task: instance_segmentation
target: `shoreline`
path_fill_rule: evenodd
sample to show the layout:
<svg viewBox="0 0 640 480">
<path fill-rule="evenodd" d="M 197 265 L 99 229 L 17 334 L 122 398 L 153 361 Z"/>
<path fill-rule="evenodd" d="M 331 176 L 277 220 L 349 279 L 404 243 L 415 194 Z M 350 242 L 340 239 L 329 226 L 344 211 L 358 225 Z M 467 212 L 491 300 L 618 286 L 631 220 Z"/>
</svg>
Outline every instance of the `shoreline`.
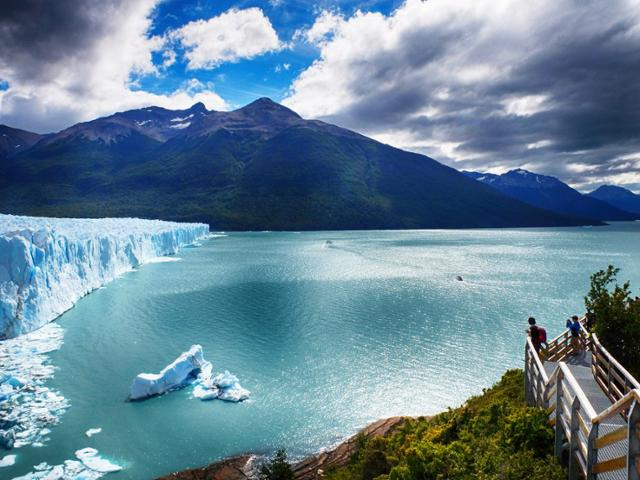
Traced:
<svg viewBox="0 0 640 480">
<path fill-rule="evenodd" d="M 368 425 L 353 435 L 347 438 L 335 446 L 311 455 L 296 463 L 291 466 L 296 480 L 314 480 L 321 479 L 325 470 L 332 468 L 346 466 L 351 458 L 356 452 L 359 437 L 374 437 L 386 434 L 394 429 L 410 417 L 396 416 L 378 420 Z M 203 467 L 193 468 L 171 473 L 157 478 L 154 480 L 253 480 L 259 477 L 259 460 L 262 458 L 252 454 L 244 454 L 226 458 Z"/>
</svg>

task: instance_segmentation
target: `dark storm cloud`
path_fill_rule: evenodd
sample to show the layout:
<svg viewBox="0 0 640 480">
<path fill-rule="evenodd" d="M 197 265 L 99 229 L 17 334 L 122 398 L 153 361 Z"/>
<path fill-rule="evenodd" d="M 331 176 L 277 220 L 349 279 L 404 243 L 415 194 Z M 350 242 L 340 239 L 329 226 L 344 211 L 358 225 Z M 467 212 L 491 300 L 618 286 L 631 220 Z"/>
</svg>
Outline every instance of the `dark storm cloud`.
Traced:
<svg viewBox="0 0 640 480">
<path fill-rule="evenodd" d="M 94 41 L 100 38 L 105 27 L 105 18 L 116 3 L 112 1 L 55 0 L 4 0 L 0 5 L 0 61 L 3 69 L 13 72 L 12 76 L 18 80 L 25 78 L 45 81 L 57 72 L 58 68 L 71 58 L 82 56 L 84 52 L 90 52 Z"/>
<path fill-rule="evenodd" d="M 313 66 L 294 83 L 288 105 L 304 109 L 320 84 L 329 94 L 343 84 L 341 93 L 351 101 L 340 103 L 322 118 L 386 139 L 396 134 L 395 144 L 427 153 L 458 168 L 476 169 L 522 167 L 556 175 L 577 185 L 597 183 L 597 178 L 640 182 L 640 159 L 629 158 L 640 151 L 640 3 L 636 0 L 586 1 L 570 0 L 519 2 L 478 0 L 458 3 L 409 1 L 380 27 L 380 50 L 349 46 L 356 43 L 354 31 L 375 28 L 377 24 L 353 16 L 331 41 L 321 46 L 322 56 L 318 66 Z M 437 147 L 444 143 L 456 145 L 452 153 Z M 407 28 L 408 18 L 415 18 L 416 29 Z M 343 75 L 348 81 L 331 83 L 330 76 L 340 79 Z M 491 8 L 497 6 L 508 6 L 503 12 Z M 486 15 L 473 8 L 485 6 Z M 430 20 L 442 14 L 441 22 Z M 525 10 L 530 18 L 518 16 Z"/>
</svg>

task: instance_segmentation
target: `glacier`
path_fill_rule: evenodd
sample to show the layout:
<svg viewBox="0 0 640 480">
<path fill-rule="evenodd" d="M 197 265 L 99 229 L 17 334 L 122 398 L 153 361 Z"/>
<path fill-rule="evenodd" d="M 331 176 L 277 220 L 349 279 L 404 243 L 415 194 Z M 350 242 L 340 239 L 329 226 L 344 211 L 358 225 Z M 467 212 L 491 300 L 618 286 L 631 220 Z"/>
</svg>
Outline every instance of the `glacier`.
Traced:
<svg viewBox="0 0 640 480">
<path fill-rule="evenodd" d="M 34 330 L 53 320 L 74 305 L 76 301 L 93 290 L 102 286 L 129 270 L 163 256 L 176 254 L 181 247 L 196 244 L 198 240 L 208 238 L 210 229 L 207 224 L 191 223 L 181 223 L 131 218 L 78 219 L 30 217 L 0 214 L 0 340 L 15 337 Z"/>
</svg>

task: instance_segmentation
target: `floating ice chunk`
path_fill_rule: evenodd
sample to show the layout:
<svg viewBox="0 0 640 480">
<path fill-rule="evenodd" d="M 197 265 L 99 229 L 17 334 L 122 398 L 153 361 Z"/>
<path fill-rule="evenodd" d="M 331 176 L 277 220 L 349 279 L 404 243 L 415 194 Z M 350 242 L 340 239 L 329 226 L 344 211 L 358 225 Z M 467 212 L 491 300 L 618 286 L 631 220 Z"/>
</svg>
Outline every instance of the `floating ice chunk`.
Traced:
<svg viewBox="0 0 640 480">
<path fill-rule="evenodd" d="M 207 387 L 201 384 L 199 384 L 194 387 L 193 392 L 194 397 L 204 401 L 211 400 L 218 398 L 220 394 L 220 390 L 214 387 Z"/>
<path fill-rule="evenodd" d="M 7 455 L 0 459 L 0 467 L 6 467 L 14 465 L 16 460 L 16 455 Z"/>
<path fill-rule="evenodd" d="M 142 399 L 161 394 L 173 389 L 180 388 L 191 382 L 199 372 L 202 367 L 206 366 L 207 362 L 203 359 L 202 347 L 199 345 L 193 345 L 188 351 L 183 353 L 173 362 L 166 367 L 158 374 L 141 373 L 134 380 L 131 387 L 130 396 L 132 400 Z"/>
<path fill-rule="evenodd" d="M 212 384 L 217 386 L 220 390 L 220 395 L 217 397 L 221 400 L 233 402 L 239 402 L 249 398 L 250 392 L 241 386 L 237 377 L 226 370 L 224 373 L 218 375 L 212 379 Z"/>
<path fill-rule="evenodd" d="M 86 436 L 88 437 L 92 437 L 93 435 L 101 433 L 102 429 L 103 428 L 89 428 L 85 433 Z"/>
<path fill-rule="evenodd" d="M 209 373 L 203 370 L 199 376 L 193 391 L 193 396 L 201 400 L 205 400 L 218 399 L 233 402 L 239 402 L 249 398 L 250 392 L 241 386 L 237 377 L 226 370 L 212 378 Z"/>
<path fill-rule="evenodd" d="M 172 256 L 167 256 L 163 257 L 158 257 L 152 258 L 146 261 L 145 263 L 149 264 L 158 263 L 167 263 L 176 262 L 182 260 L 181 258 Z"/>
<path fill-rule="evenodd" d="M 62 345 L 63 330 L 57 323 L 51 323 L 38 330 L 19 337 L 0 342 L 0 369 L 3 373 L 0 377 L 0 397 L 0 410 L 10 413 L 0 414 L 0 443 L 6 448 L 19 448 L 30 444 L 34 446 L 43 445 L 51 432 L 49 427 L 58 423 L 60 417 L 68 406 L 66 399 L 43 385 L 54 374 L 54 368 L 49 362 L 48 353 L 57 349 Z"/>
<path fill-rule="evenodd" d="M 12 480 L 96 480 L 104 476 L 106 472 L 95 471 L 90 469 L 81 462 L 76 460 L 66 460 L 63 464 L 59 465 L 51 466 L 44 462 L 33 467 L 34 471 L 20 477 L 15 478 Z"/>
<path fill-rule="evenodd" d="M 75 452 L 76 457 L 88 468 L 96 472 L 105 473 L 114 472 L 122 470 L 122 467 L 107 460 L 99 456 L 97 450 L 93 448 L 89 447 L 82 449 Z"/>
</svg>

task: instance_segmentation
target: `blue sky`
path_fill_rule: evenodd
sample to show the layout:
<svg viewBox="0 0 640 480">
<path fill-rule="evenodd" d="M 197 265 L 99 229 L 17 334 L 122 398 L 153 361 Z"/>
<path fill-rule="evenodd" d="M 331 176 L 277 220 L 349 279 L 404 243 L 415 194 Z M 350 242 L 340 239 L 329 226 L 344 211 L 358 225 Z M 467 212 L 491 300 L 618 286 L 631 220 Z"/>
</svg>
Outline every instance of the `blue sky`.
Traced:
<svg viewBox="0 0 640 480">
<path fill-rule="evenodd" d="M 557 177 L 577 188 L 587 191 L 607 182 L 640 189 L 640 0 L 437 0 L 327 1 L 286 0 L 254 1 L 174 0 L 20 0 L 0 3 L 0 123 L 44 134 L 115 112 L 152 105 L 181 110 L 201 101 L 211 110 L 235 109 L 265 95 L 308 118 L 315 118 L 349 128 L 386 143 L 430 156 L 457 169 L 502 173 L 517 167 Z"/>
<path fill-rule="evenodd" d="M 225 99 L 231 107 L 240 107 L 259 97 L 269 97 L 277 101 L 283 101 L 294 79 L 318 57 L 319 49 L 311 44 L 294 40 L 295 32 L 310 28 L 320 12 L 326 10 L 351 16 L 358 10 L 373 11 L 387 15 L 402 2 L 395 1 L 308 1 L 302 0 L 284 1 L 199 1 L 168 0 L 159 4 L 153 13 L 153 22 L 150 35 L 166 35 L 169 31 L 177 29 L 190 22 L 218 16 L 232 9 L 243 10 L 256 7 L 262 10 L 280 39 L 287 47 L 250 58 L 222 64 L 214 68 L 187 70 L 187 62 L 181 57 L 168 69 L 165 77 L 147 76 L 141 78 L 139 88 L 157 93 L 169 93 L 180 87 L 187 80 L 195 78 L 203 82 L 212 82 L 217 93 Z M 155 53 L 156 61 L 161 62 L 160 53 Z"/>
</svg>

